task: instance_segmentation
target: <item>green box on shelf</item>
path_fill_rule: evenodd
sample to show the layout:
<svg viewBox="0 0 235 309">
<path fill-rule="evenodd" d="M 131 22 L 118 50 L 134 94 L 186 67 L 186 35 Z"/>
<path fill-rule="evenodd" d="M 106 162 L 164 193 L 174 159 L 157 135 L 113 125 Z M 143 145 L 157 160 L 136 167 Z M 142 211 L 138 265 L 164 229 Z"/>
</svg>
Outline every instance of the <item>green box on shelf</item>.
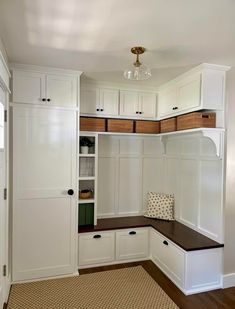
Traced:
<svg viewBox="0 0 235 309">
<path fill-rule="evenodd" d="M 79 226 L 92 225 L 94 224 L 94 204 L 92 203 L 88 203 L 86 204 L 79 204 Z"/>
</svg>

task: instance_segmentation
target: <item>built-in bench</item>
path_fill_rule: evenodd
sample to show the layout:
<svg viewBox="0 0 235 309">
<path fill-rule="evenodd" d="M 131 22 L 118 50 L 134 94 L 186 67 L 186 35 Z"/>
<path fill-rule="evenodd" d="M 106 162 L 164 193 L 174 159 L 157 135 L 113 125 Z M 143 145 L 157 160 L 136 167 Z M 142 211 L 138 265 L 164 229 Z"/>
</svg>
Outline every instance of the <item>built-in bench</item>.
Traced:
<svg viewBox="0 0 235 309">
<path fill-rule="evenodd" d="M 136 228 L 143 227 L 151 227 L 166 237 L 173 242 L 186 251 L 190 251 L 208 249 L 224 247 L 224 245 L 214 241 L 207 237 L 176 221 L 165 221 L 156 219 L 152 219 L 141 216 L 133 216 L 129 217 L 121 217 L 115 218 L 97 219 L 97 225 L 93 226 L 83 226 L 79 228 L 78 232 L 81 233 L 94 232 L 111 230 L 124 229 Z"/>
<path fill-rule="evenodd" d="M 135 216 L 131 217 L 124 217 L 104 219 L 99 219 L 96 226 L 89 226 L 79 227 L 78 262 L 79 268 L 82 268 L 136 261 L 150 259 L 187 295 L 219 288 L 221 287 L 222 267 L 222 254 L 224 245 L 216 242 L 199 233 L 176 221 L 165 221 L 146 218 L 142 216 Z"/>
</svg>

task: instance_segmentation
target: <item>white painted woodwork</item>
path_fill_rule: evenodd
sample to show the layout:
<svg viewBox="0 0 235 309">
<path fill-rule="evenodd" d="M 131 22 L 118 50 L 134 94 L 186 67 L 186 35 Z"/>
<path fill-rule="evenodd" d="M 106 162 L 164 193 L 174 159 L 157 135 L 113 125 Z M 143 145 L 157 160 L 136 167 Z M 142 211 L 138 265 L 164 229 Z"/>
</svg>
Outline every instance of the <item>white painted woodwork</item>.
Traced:
<svg viewBox="0 0 235 309">
<path fill-rule="evenodd" d="M 76 248 L 77 230 L 76 225 L 77 203 L 76 154 L 76 122 L 77 114 L 74 110 L 43 109 L 39 108 L 35 109 L 19 107 L 13 107 L 13 225 L 13 281 L 39 278 L 74 273 L 76 269 Z M 69 196 L 66 191 L 71 188 L 76 192 L 73 196 Z"/>
<path fill-rule="evenodd" d="M 13 92 L 12 90 L 13 99 L 12 97 L 13 102 L 17 103 L 36 104 L 42 104 L 42 99 L 47 97 L 46 96 L 46 78 L 45 74 L 39 72 L 19 71 L 15 70 L 17 71 L 13 71 Z"/>
<path fill-rule="evenodd" d="M 141 117 L 145 117 L 154 118 L 156 117 L 156 94 L 153 93 L 141 92 L 139 94 L 139 110 L 142 114 L 141 113 Z"/>
<path fill-rule="evenodd" d="M 123 260 L 132 259 L 147 258 L 149 255 L 149 242 L 148 244 L 149 237 L 148 232 L 149 234 L 149 229 L 147 228 L 136 228 L 132 229 L 126 229 L 119 231 L 116 232 L 116 260 Z"/>
<path fill-rule="evenodd" d="M 139 96 L 138 92 L 132 91 L 125 91 L 121 90 L 120 93 L 120 116 L 135 116 L 137 115 L 136 112 L 139 112 Z"/>
<path fill-rule="evenodd" d="M 43 106 L 50 106 L 76 108 L 78 103 L 78 80 L 80 73 L 75 74 L 69 74 L 65 71 L 61 70 L 59 72 L 55 69 L 43 69 L 39 67 L 34 68 L 34 67 L 27 68 L 21 67 L 23 68 L 13 68 L 13 82 L 12 80 L 13 88 L 12 101 L 15 103 L 42 105 Z"/>
<path fill-rule="evenodd" d="M 78 264 L 80 268 L 86 268 L 105 265 L 123 263 L 140 260 L 151 259 L 178 287 L 183 293 L 187 295 L 215 289 L 221 288 L 222 262 L 222 248 L 191 251 L 186 251 L 157 231 L 153 228 L 135 228 L 89 233 L 80 233 L 78 239 L 79 245 Z M 130 236 L 129 232 L 136 232 L 136 234 Z M 100 238 L 94 238 L 95 235 L 100 235 Z"/>
<path fill-rule="evenodd" d="M 100 88 L 100 94 L 99 107 L 102 111 L 101 110 L 101 115 L 111 116 L 115 115 L 116 117 L 119 113 L 119 91 L 114 89 L 106 89 Z"/>
<path fill-rule="evenodd" d="M 76 107 L 77 105 L 77 78 L 72 76 L 64 76 L 60 74 L 48 74 L 46 77 L 46 90 L 47 96 L 46 94 L 47 99 L 50 99 L 50 102 L 47 102 L 48 107 L 49 106 L 72 107 Z"/>
<path fill-rule="evenodd" d="M 183 251 L 177 247 L 173 243 L 152 228 L 151 233 L 151 248 L 152 258 L 161 269 L 171 278 L 173 282 L 177 284 L 177 286 L 184 287 L 184 271 L 185 255 Z M 167 245 L 163 243 L 165 241 Z"/>
<path fill-rule="evenodd" d="M 203 64 L 183 74 L 163 85 L 159 88 L 158 97 L 158 118 L 162 119 L 176 115 L 176 116 L 181 114 L 203 109 L 212 110 L 224 110 L 225 90 L 225 72 L 230 68 L 228 67 L 207 64 Z"/>
<path fill-rule="evenodd" d="M 99 109 L 99 90 L 98 88 L 90 87 L 84 87 L 82 88 L 81 89 L 81 93 L 80 112 L 82 114 L 98 114 L 100 113 L 96 110 Z"/>
<path fill-rule="evenodd" d="M 115 232 L 98 232 L 96 233 L 86 233 L 79 236 L 79 266 L 88 265 L 93 265 L 102 263 L 106 263 L 114 261 L 115 257 Z M 94 238 L 95 235 L 100 235 L 100 238 Z"/>
<path fill-rule="evenodd" d="M 147 206 L 147 195 L 149 191 L 174 194 L 175 202 L 175 216 L 177 220 L 193 229 L 218 242 L 223 242 L 223 163 L 223 157 L 217 156 L 217 152 L 223 144 L 223 137 L 217 146 L 208 137 L 204 137 L 200 131 L 194 131 L 182 134 L 178 132 L 174 134 L 168 134 L 160 136 L 128 136 L 99 134 L 99 150 L 98 187 L 99 195 L 97 207 L 97 213 L 99 218 L 138 214 L 142 215 Z M 206 134 L 209 135 L 209 130 L 205 130 Z M 220 137 L 221 131 L 216 130 Z"/>
</svg>

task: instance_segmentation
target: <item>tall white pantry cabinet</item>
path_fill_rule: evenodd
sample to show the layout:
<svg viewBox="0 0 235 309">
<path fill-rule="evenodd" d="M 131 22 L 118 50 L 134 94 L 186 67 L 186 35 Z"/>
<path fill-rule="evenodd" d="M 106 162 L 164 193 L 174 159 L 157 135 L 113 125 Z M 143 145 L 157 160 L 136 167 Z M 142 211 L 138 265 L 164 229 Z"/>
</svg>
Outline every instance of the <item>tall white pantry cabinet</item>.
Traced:
<svg viewBox="0 0 235 309">
<path fill-rule="evenodd" d="M 77 161 L 77 137 L 79 117 L 78 116 L 80 76 L 81 72 L 34 67 L 16 66 L 12 68 L 13 83 L 12 88 L 13 92 L 12 99 L 12 137 L 13 169 L 12 173 L 13 197 L 13 204 L 12 267 L 13 281 L 28 280 L 77 273 L 77 198 L 78 194 Z"/>
</svg>

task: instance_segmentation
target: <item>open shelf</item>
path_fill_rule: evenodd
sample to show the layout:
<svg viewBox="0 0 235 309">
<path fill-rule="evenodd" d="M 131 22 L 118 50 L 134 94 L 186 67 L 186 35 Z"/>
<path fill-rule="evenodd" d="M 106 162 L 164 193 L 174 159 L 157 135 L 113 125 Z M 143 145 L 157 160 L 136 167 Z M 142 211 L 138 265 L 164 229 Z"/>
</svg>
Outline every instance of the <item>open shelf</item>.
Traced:
<svg viewBox="0 0 235 309">
<path fill-rule="evenodd" d="M 93 176 L 83 176 L 78 178 L 80 179 L 78 180 L 95 180 L 95 177 Z"/>
<path fill-rule="evenodd" d="M 87 158 L 91 157 L 95 157 L 95 154 L 79 154 L 79 157 L 85 157 L 83 158 L 89 157 Z"/>
<path fill-rule="evenodd" d="M 80 204 L 84 204 L 93 203 L 96 201 L 92 198 L 93 199 L 79 199 L 78 203 Z"/>
</svg>

